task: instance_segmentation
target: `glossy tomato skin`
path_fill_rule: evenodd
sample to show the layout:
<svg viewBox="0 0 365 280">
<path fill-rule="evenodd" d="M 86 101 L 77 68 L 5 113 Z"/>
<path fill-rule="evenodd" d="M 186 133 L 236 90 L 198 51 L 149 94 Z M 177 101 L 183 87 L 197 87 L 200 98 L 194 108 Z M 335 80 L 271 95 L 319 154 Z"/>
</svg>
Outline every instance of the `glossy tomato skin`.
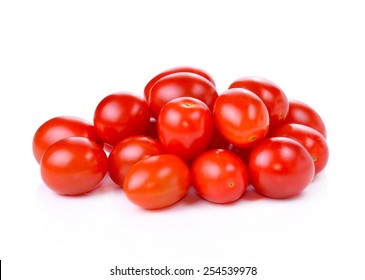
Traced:
<svg viewBox="0 0 365 280">
<path fill-rule="evenodd" d="M 205 78 L 197 74 L 184 72 L 173 73 L 160 79 L 155 83 L 150 92 L 149 104 L 152 115 L 157 119 L 162 107 L 168 102 L 176 98 L 183 97 L 192 97 L 200 100 L 206 104 L 211 110 L 218 95 L 215 86 Z"/>
<path fill-rule="evenodd" d="M 157 122 L 157 127 L 159 139 L 165 150 L 169 153 L 174 154 L 180 157 L 184 160 L 189 161 L 193 159 L 208 148 L 213 134 L 214 127 L 212 114 L 207 105 L 198 99 L 187 97 L 181 97 L 168 102 L 162 109 Z"/>
<path fill-rule="evenodd" d="M 65 138 L 73 136 L 79 136 L 88 138 L 96 142 L 103 147 L 103 142 L 98 135 L 96 130 L 93 124 L 81 118 L 70 116 L 60 116 L 51 119 L 42 124 L 37 130 L 34 135 L 32 143 L 33 152 L 35 159 L 39 164 L 42 156 L 48 147 L 58 141 Z"/>
<path fill-rule="evenodd" d="M 123 186 L 127 198 L 133 203 L 145 209 L 158 209 L 167 207 L 181 200 L 187 193 L 191 182 L 189 169 L 185 162 L 175 155 L 167 154 L 162 154 L 149 157 L 138 162 L 130 169 L 125 178 Z"/>
<path fill-rule="evenodd" d="M 222 93 L 216 100 L 213 111 L 214 121 L 216 127 L 221 134 L 225 138 L 234 145 L 241 148 L 247 148 L 252 146 L 266 136 L 269 128 L 269 115 L 266 107 L 262 100 L 254 94 L 246 89 L 236 88 L 232 88 Z"/>
<path fill-rule="evenodd" d="M 248 171 L 251 184 L 257 192 L 264 196 L 271 198 L 279 199 L 292 197 L 298 195 L 310 184 L 313 179 L 315 170 L 313 161 L 307 150 L 300 144 L 296 141 L 285 137 L 275 137 L 265 139 L 259 143 L 251 150 L 248 167 Z"/>
<path fill-rule="evenodd" d="M 150 116 L 148 105 L 146 101 L 141 97 L 129 92 L 117 92 L 119 93 L 110 94 L 100 101 L 96 108 L 94 115 L 94 124 L 99 135 L 108 145 L 113 146 L 122 140 L 130 136 L 144 134 L 149 124 Z"/>
<path fill-rule="evenodd" d="M 221 149 L 215 149 L 204 152 L 195 159 L 192 165 L 191 170 L 192 183 L 199 196 L 211 202 L 223 204 L 225 203 L 229 203 L 239 200 L 246 191 L 248 183 L 248 176 L 246 166 L 237 155 L 229 151 Z"/>
<path fill-rule="evenodd" d="M 103 149 L 95 142 L 87 138 L 79 137 L 70 137 L 61 140 L 50 146 L 45 152 L 40 162 L 41 171 L 41 175 L 44 183 L 51 189 L 57 193 L 64 195 L 80 195 L 91 191 L 95 189 L 104 177 L 107 171 L 107 158 Z"/>
<path fill-rule="evenodd" d="M 127 173 L 134 164 L 143 159 L 151 156 L 161 154 L 165 152 L 161 144 L 156 140 L 146 136 L 131 136 L 118 143 L 113 149 L 109 155 L 108 160 L 108 168 L 109 174 L 112 180 L 117 184 L 122 187 L 123 185 L 123 181 Z"/>
<path fill-rule="evenodd" d="M 262 100 L 266 106 L 270 117 L 270 126 L 273 127 L 282 124 L 288 113 L 289 107 L 289 103 L 287 98 L 285 94 L 280 87 L 271 81 L 262 77 L 252 76 L 247 77 L 243 77 L 236 80 L 228 87 L 230 88 L 243 88 L 248 90 L 252 92 L 258 96 Z"/>
<path fill-rule="evenodd" d="M 287 137 L 296 141 L 303 145 L 307 150 L 310 154 L 313 160 L 315 168 L 315 176 L 324 169 L 328 161 L 329 155 L 329 151 L 327 143 L 325 137 L 316 130 L 310 127 L 304 125 L 298 124 L 286 124 L 278 127 L 271 132 L 269 136 L 276 137 Z"/>
<path fill-rule="evenodd" d="M 327 137 L 327 133 L 325 125 L 323 120 L 321 117 L 312 107 L 305 103 L 297 100 L 289 100 L 289 109 L 288 114 L 286 118 L 283 123 L 284 124 L 294 123 L 301 124 L 311 127 L 321 133 L 325 139 Z"/>
<path fill-rule="evenodd" d="M 145 87 L 144 92 L 144 96 L 147 101 L 149 101 L 149 98 L 150 92 L 155 83 L 162 78 L 168 75 L 181 72 L 193 73 L 199 75 L 204 78 L 208 80 L 210 82 L 215 86 L 215 82 L 211 75 L 206 71 L 200 68 L 191 66 L 178 66 L 176 67 L 170 68 L 160 73 L 154 77 L 149 81 Z"/>
</svg>

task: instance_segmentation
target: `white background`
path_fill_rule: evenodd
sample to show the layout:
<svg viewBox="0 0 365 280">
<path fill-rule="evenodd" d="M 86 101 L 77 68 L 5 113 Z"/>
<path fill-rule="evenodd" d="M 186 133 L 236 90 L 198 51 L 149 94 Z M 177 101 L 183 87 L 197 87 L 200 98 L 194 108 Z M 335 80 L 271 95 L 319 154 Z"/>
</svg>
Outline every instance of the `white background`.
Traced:
<svg viewBox="0 0 365 280">
<path fill-rule="evenodd" d="M 363 140 L 365 51 L 364 30 L 365 22 L 363 1 L 76 1 L 0 1 L 0 119 L 1 123 L 0 252 L 3 279 L 143 279 L 136 277 L 109 277 L 109 268 L 134 266 L 141 268 L 169 266 L 173 268 L 193 268 L 203 270 L 203 266 L 257 266 L 259 272 L 255 279 L 365 279 L 365 273 L 362 267 L 364 258 L 364 144 Z M 94 109 L 104 96 L 117 91 L 126 90 L 141 94 L 146 83 L 158 72 L 179 65 L 191 65 L 203 68 L 213 76 L 221 93 L 234 79 L 247 75 L 263 76 L 277 83 L 290 98 L 299 99 L 309 104 L 319 112 L 327 125 L 330 160 L 326 169 L 299 198 L 285 200 L 268 200 L 250 192 L 235 204 L 222 206 L 199 200 L 193 192 L 174 207 L 159 211 L 144 211 L 128 202 L 122 192 L 106 181 L 103 188 L 87 196 L 71 198 L 58 196 L 44 186 L 31 148 L 32 138 L 38 126 L 50 118 L 61 115 L 75 115 L 92 121 Z M 193 276 L 185 279 L 199 279 L 203 277 Z M 245 279 L 226 276 L 224 279 Z M 210 279 L 224 278 L 205 276 Z"/>
</svg>

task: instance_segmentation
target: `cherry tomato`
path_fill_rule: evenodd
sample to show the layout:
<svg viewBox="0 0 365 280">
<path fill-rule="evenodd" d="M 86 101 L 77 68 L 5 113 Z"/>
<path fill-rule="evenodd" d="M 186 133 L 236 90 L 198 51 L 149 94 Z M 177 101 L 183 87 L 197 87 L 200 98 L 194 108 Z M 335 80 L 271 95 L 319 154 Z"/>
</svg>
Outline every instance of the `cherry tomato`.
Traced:
<svg viewBox="0 0 365 280">
<path fill-rule="evenodd" d="M 209 148 L 210 150 L 217 149 L 231 150 L 233 148 L 233 144 L 230 143 L 227 139 L 223 137 L 221 133 L 215 128 L 213 132 L 212 138 L 210 144 L 209 143 Z"/>
<path fill-rule="evenodd" d="M 247 167 L 249 160 L 249 158 L 252 148 L 253 147 L 249 148 L 238 148 L 234 146 L 233 147 L 232 149 L 231 147 L 231 151 L 235 153 L 245 164 Z"/>
<path fill-rule="evenodd" d="M 235 146 L 227 140 L 221 135 L 217 129 L 215 129 L 208 150 L 221 149 L 230 151 L 234 153 L 246 164 L 248 163 L 248 159 L 251 148 L 239 148 Z"/>
<path fill-rule="evenodd" d="M 316 130 L 310 127 L 304 125 L 298 124 L 286 124 L 278 127 L 270 133 L 270 136 L 275 137 L 287 137 L 297 141 L 304 146 L 311 155 L 314 163 L 315 169 L 315 175 L 322 171 L 325 167 L 328 161 L 329 155 L 329 151 L 327 143 L 325 137 Z"/>
<path fill-rule="evenodd" d="M 248 167 L 250 181 L 255 190 L 262 195 L 272 198 L 286 198 L 298 195 L 308 186 L 313 179 L 315 170 L 313 161 L 307 150 L 300 144 L 296 141 L 285 137 L 275 137 L 265 139 L 259 143 L 251 150 Z"/>
<path fill-rule="evenodd" d="M 147 84 L 144 90 L 144 96 L 147 101 L 149 101 L 149 98 L 150 92 L 155 83 L 160 79 L 170 74 L 182 72 L 194 73 L 199 75 L 209 81 L 215 86 L 215 82 L 214 80 L 209 73 L 204 70 L 200 68 L 189 66 L 180 66 L 172 68 L 171 68 L 164 71 L 160 73 L 151 79 Z"/>
<path fill-rule="evenodd" d="M 180 72 L 178 73 L 170 74 L 160 79 L 155 83 L 150 92 L 149 104 L 152 115 L 157 119 L 160 112 L 163 106 L 168 102 L 176 98 L 181 97 L 192 97 L 203 101 L 211 110 L 218 95 L 215 86 L 211 82 L 199 75 L 192 73 Z"/>
<path fill-rule="evenodd" d="M 160 209 L 171 205 L 182 199 L 187 193 L 190 186 L 190 172 L 188 167 L 184 161 L 175 155 L 167 154 L 162 154 L 149 157 L 138 162 L 131 167 L 125 178 L 123 186 L 124 191 L 128 199 L 133 203 L 145 209 Z"/>
<path fill-rule="evenodd" d="M 276 126 L 283 122 L 287 115 L 289 108 L 289 103 L 287 98 L 282 89 L 271 81 L 261 77 L 256 77 L 252 76 L 250 77 L 243 77 L 236 80 L 231 84 L 229 88 L 243 88 L 248 90 L 252 92 L 258 96 L 262 100 L 266 106 L 270 117 L 270 126 Z"/>
<path fill-rule="evenodd" d="M 242 148 L 249 147 L 258 141 L 264 138 L 268 131 L 269 127 L 269 115 L 266 107 L 262 100 L 254 94 L 246 89 L 236 88 L 232 88 L 222 93 L 216 100 L 213 111 L 213 114 L 216 127 L 221 134 L 231 143 L 236 146 Z"/>
<path fill-rule="evenodd" d="M 144 135 L 145 135 L 154 139 L 158 140 L 157 125 L 157 120 L 151 117 L 145 133 Z"/>
<path fill-rule="evenodd" d="M 106 96 L 97 106 L 94 115 L 94 124 L 98 133 L 103 140 L 103 141 L 112 146 L 116 145 L 120 141 L 130 136 L 144 134 L 148 126 L 150 118 L 148 104 L 144 99 L 134 94 L 127 92 L 119 92 Z"/>
<path fill-rule="evenodd" d="M 95 141 L 103 147 L 103 142 L 98 135 L 94 126 L 89 122 L 83 119 L 77 117 L 67 116 L 59 116 L 51 119 L 42 124 L 37 130 L 33 138 L 32 146 L 34 157 L 39 164 L 42 156 L 47 148 L 52 144 L 62 139 L 73 136 L 79 136 L 88 138 Z"/>
<path fill-rule="evenodd" d="M 237 155 L 230 151 L 219 149 L 207 151 L 198 156 L 194 161 L 191 168 L 191 174 L 193 186 L 201 197 L 211 202 L 218 203 L 230 203 L 236 201 L 245 193 L 248 183 L 248 178 L 246 166 Z"/>
<path fill-rule="evenodd" d="M 158 119 L 157 125 L 159 140 L 167 152 L 178 156 L 187 161 L 191 160 L 207 149 L 210 143 L 213 133 L 214 126 L 212 114 L 206 104 L 197 99 L 189 97 L 181 97 L 168 102 L 162 109 Z"/>
<path fill-rule="evenodd" d="M 133 165 L 139 161 L 150 156 L 164 153 L 164 151 L 161 144 L 154 139 L 144 136 L 131 136 L 118 143 L 113 149 L 109 155 L 108 160 L 109 167 L 108 168 L 109 174 L 111 178 L 114 182 L 122 187 L 124 178 L 126 174 Z"/>
<path fill-rule="evenodd" d="M 311 127 L 319 132 L 326 138 L 327 134 L 325 125 L 322 119 L 318 113 L 311 107 L 305 103 L 297 100 L 289 100 L 289 111 L 287 116 L 283 123 L 283 124 L 292 123 L 302 124 Z"/>
<path fill-rule="evenodd" d="M 79 137 L 70 137 L 61 140 L 53 144 L 45 152 L 40 162 L 41 174 L 43 181 L 49 188 L 58 193 L 64 195 L 80 195 L 91 191 L 96 188 L 107 172 L 107 158 L 103 149 L 95 142 L 87 138 Z"/>
</svg>

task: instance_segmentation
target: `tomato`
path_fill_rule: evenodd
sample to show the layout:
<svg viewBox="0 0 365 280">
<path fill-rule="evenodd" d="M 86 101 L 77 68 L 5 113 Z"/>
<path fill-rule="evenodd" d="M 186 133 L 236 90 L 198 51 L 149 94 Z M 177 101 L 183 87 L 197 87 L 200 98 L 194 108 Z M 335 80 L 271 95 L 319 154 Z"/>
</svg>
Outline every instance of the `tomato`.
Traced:
<svg viewBox="0 0 365 280">
<path fill-rule="evenodd" d="M 233 152 L 246 164 L 244 165 L 248 165 L 249 158 L 252 148 L 240 148 L 234 147 L 230 150 Z"/>
<path fill-rule="evenodd" d="M 207 149 L 210 143 L 213 133 L 214 126 L 212 114 L 206 104 L 197 99 L 189 97 L 181 97 L 168 102 L 162 109 L 158 119 L 157 125 L 159 140 L 167 152 L 178 156 L 187 161 L 191 160 Z"/>
<path fill-rule="evenodd" d="M 214 149 L 219 149 L 230 150 L 233 148 L 233 144 L 230 143 L 227 139 L 223 137 L 219 131 L 215 128 L 213 132 L 212 138 L 210 143 L 209 145 L 209 149 L 213 150 Z"/>
<path fill-rule="evenodd" d="M 157 120 L 151 117 L 145 133 L 144 135 L 145 135 L 154 139 L 158 139 L 157 126 Z"/>
<path fill-rule="evenodd" d="M 298 195 L 308 186 L 313 179 L 315 170 L 313 160 L 307 150 L 300 144 L 296 141 L 285 137 L 274 137 L 265 139 L 256 145 L 251 151 L 249 159 L 248 170 L 250 181 L 255 190 L 262 195 L 272 198 L 286 198 Z"/>
<path fill-rule="evenodd" d="M 269 134 L 273 137 L 275 136 L 280 137 L 287 137 L 297 141 L 305 147 L 310 154 L 313 160 L 315 168 L 315 175 L 322 171 L 325 167 L 328 161 L 329 155 L 329 151 L 327 143 L 325 137 L 316 130 L 310 127 L 304 125 L 298 124 L 286 124 L 278 127 Z"/>
<path fill-rule="evenodd" d="M 77 117 L 67 116 L 60 116 L 51 119 L 42 124 L 37 130 L 33 138 L 32 144 L 33 152 L 34 156 L 39 164 L 42 156 L 47 148 L 52 144 L 62 139 L 73 136 L 79 136 L 89 138 L 97 142 L 102 146 L 103 142 L 100 137 L 99 137 L 95 128 L 91 123 L 83 119 Z"/>
<path fill-rule="evenodd" d="M 222 93 L 216 100 L 213 111 L 214 120 L 216 127 L 223 137 L 235 146 L 243 148 L 251 146 L 258 141 L 264 138 L 268 131 L 269 127 L 269 115 L 266 107 L 262 100 L 254 94 L 246 89 L 236 88 L 232 88 Z"/>
<path fill-rule="evenodd" d="M 154 139 L 144 136 L 131 136 L 118 143 L 113 149 L 109 155 L 108 160 L 109 167 L 108 168 L 109 174 L 111 178 L 114 182 L 120 186 L 122 186 L 125 175 L 134 164 L 143 159 L 150 156 L 164 153 L 164 151 L 161 144 Z"/>
<path fill-rule="evenodd" d="M 103 141 L 112 146 L 116 145 L 120 141 L 130 136 L 144 134 L 149 124 L 150 118 L 149 110 L 147 102 L 142 98 L 134 94 L 127 92 L 119 92 L 106 96 L 97 106 L 94 115 L 94 124 L 98 133 L 103 140 Z"/>
<path fill-rule="evenodd" d="M 293 123 L 302 124 L 311 127 L 316 130 L 322 134 L 325 139 L 327 134 L 325 125 L 320 115 L 311 107 L 305 103 L 297 100 L 289 100 L 289 111 L 287 116 L 285 120 L 284 119 L 284 124 Z"/>
<path fill-rule="evenodd" d="M 229 88 L 243 88 L 249 90 L 255 94 L 263 101 L 267 108 L 270 118 L 270 127 L 276 126 L 283 122 L 287 115 L 289 108 L 289 103 L 287 98 L 282 89 L 271 81 L 267 79 L 260 77 L 248 76 L 250 77 L 243 77 L 236 80 L 231 84 Z"/>
<path fill-rule="evenodd" d="M 199 75 L 192 73 L 180 72 L 178 73 L 170 74 L 160 79 L 155 83 L 150 92 L 149 104 L 152 115 L 157 119 L 160 112 L 163 106 L 168 102 L 176 98 L 181 97 L 192 97 L 200 100 L 204 102 L 211 110 L 218 95 L 215 86 L 211 82 Z"/>
<path fill-rule="evenodd" d="M 221 149 L 230 151 L 234 153 L 246 164 L 248 163 L 248 159 L 251 148 L 239 148 L 235 146 L 229 142 L 221 135 L 217 129 L 215 129 L 208 150 Z"/>
<path fill-rule="evenodd" d="M 184 161 L 175 155 L 167 154 L 160 155 L 157 155 L 141 160 L 131 167 L 125 178 L 123 186 L 124 191 L 128 199 L 133 203 L 145 209 L 158 209 L 170 206 L 183 198 L 187 193 L 190 186 L 190 172 L 188 167 Z"/>
<path fill-rule="evenodd" d="M 79 137 L 69 137 L 56 142 L 47 149 L 42 157 L 40 165 L 41 169 L 41 174 L 43 181 L 49 188 L 58 193 L 64 195 L 80 195 L 91 191 L 95 189 L 104 177 L 107 171 L 107 158 L 103 149 L 95 142 L 87 138 Z"/>
<path fill-rule="evenodd" d="M 154 77 L 149 81 L 145 87 L 144 92 L 144 96 L 147 101 L 149 101 L 149 98 L 150 92 L 155 83 L 162 78 L 168 75 L 181 72 L 193 73 L 199 75 L 204 78 L 211 82 L 213 86 L 215 86 L 215 82 L 214 80 L 209 73 L 204 70 L 200 68 L 189 66 L 179 66 L 177 67 L 171 68 L 164 71 L 160 73 Z"/>
<path fill-rule="evenodd" d="M 206 151 L 195 159 L 192 165 L 191 170 L 192 183 L 198 194 L 203 198 L 211 202 L 218 203 L 230 203 L 236 201 L 245 193 L 248 183 L 248 178 L 246 166 L 237 155 L 229 151 L 220 149 Z"/>
</svg>

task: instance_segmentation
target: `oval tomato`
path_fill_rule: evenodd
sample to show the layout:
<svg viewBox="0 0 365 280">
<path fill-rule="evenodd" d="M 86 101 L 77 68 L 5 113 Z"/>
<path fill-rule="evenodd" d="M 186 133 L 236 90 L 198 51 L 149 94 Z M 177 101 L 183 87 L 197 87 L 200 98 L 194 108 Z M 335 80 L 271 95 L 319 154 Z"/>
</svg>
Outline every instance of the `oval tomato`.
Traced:
<svg viewBox="0 0 365 280">
<path fill-rule="evenodd" d="M 286 118 L 283 123 L 284 124 L 294 123 L 301 124 L 308 126 L 316 130 L 322 134 L 326 139 L 327 134 L 325 125 L 320 115 L 311 107 L 305 103 L 297 100 L 289 100 L 289 109 L 288 114 Z"/>
<path fill-rule="evenodd" d="M 79 136 L 88 138 L 96 142 L 103 147 L 103 142 L 100 137 L 99 137 L 95 128 L 91 123 L 83 119 L 77 117 L 67 116 L 60 116 L 51 119 L 42 124 L 37 130 L 34 135 L 32 143 L 33 152 L 34 156 L 39 164 L 42 156 L 48 147 L 58 141 L 65 138 L 73 136 Z"/>
<path fill-rule="evenodd" d="M 95 142 L 89 139 L 81 137 L 69 137 L 56 142 L 47 149 L 42 157 L 40 165 L 41 169 L 41 175 L 44 183 L 51 189 L 59 194 L 68 195 L 80 195 L 91 191 L 95 189 L 104 177 L 107 171 L 107 158 L 103 149 Z"/>
<path fill-rule="evenodd" d="M 175 155 L 167 154 L 160 155 L 157 155 L 141 160 L 131 167 L 125 178 L 123 186 L 124 191 L 128 199 L 133 203 L 145 209 L 158 209 L 170 206 L 183 198 L 187 193 L 190 186 L 190 172 L 188 167 L 185 162 Z"/>
<path fill-rule="evenodd" d="M 150 118 L 149 110 L 147 102 L 142 98 L 134 94 L 127 92 L 119 92 L 106 96 L 97 106 L 94 115 L 94 124 L 98 133 L 103 140 L 103 141 L 112 146 L 116 145 L 120 141 L 130 136 L 144 134 L 149 124 Z"/>
<path fill-rule="evenodd" d="M 158 119 L 157 125 L 159 140 L 167 152 L 177 155 L 187 161 L 191 160 L 207 149 L 210 143 L 213 133 L 214 126 L 212 114 L 207 105 L 198 99 L 187 97 L 181 97 L 168 102 L 162 109 Z"/>
<path fill-rule="evenodd" d="M 193 73 L 199 75 L 204 78 L 208 80 L 210 82 L 215 86 L 215 82 L 214 80 L 209 73 L 204 70 L 200 68 L 189 66 L 176 66 L 178 67 L 171 68 L 164 71 L 160 73 L 154 77 L 149 81 L 145 87 L 144 92 L 144 96 L 147 101 L 149 101 L 149 98 L 150 92 L 155 83 L 162 78 L 168 75 L 181 72 Z"/>
<path fill-rule="evenodd" d="M 250 77 L 243 77 L 236 80 L 228 87 L 231 88 L 243 88 L 248 90 L 252 92 L 258 96 L 262 100 L 266 106 L 270 117 L 270 127 L 276 126 L 283 122 L 286 117 L 288 113 L 289 107 L 289 103 L 287 98 L 281 88 L 271 81 L 267 79 L 260 77 L 248 76 Z"/>
<path fill-rule="evenodd" d="M 218 95 L 215 86 L 211 82 L 199 75 L 192 73 L 180 72 L 178 73 L 170 74 L 160 79 L 155 83 L 150 92 L 149 104 L 152 115 L 157 119 L 160 112 L 163 106 L 168 102 L 176 98 L 183 97 L 192 97 L 200 100 L 206 104 L 211 110 Z"/>
<path fill-rule="evenodd" d="M 285 137 L 274 137 L 265 139 L 256 145 L 251 151 L 249 159 L 248 169 L 250 181 L 255 190 L 262 195 L 272 198 L 288 198 L 300 194 L 310 183 L 313 179 L 315 170 L 313 161 L 307 150 L 300 144 L 296 141 Z"/>
<path fill-rule="evenodd" d="M 245 165 L 237 155 L 230 151 L 219 149 L 206 151 L 195 159 L 192 165 L 191 170 L 192 183 L 198 194 L 203 198 L 211 202 L 218 203 L 230 203 L 239 199 L 246 191 L 248 183 L 248 177 L 246 167 Z"/>
<path fill-rule="evenodd" d="M 238 147 L 244 148 L 249 147 L 258 141 L 264 138 L 268 131 L 269 127 L 269 115 L 266 106 L 260 98 L 248 90 L 239 88 L 232 88 L 222 93 L 216 100 L 213 111 L 214 121 L 217 129 L 229 142 Z"/>
<path fill-rule="evenodd" d="M 164 153 L 164 151 L 161 144 L 154 139 L 144 136 L 131 136 L 118 143 L 113 149 L 109 155 L 108 160 L 109 167 L 108 168 L 109 174 L 111 178 L 114 182 L 122 187 L 125 176 L 131 167 L 136 163 L 141 160 L 150 156 Z"/>
<path fill-rule="evenodd" d="M 298 124 L 285 124 L 274 129 L 270 134 L 271 137 L 287 137 L 297 141 L 305 147 L 310 154 L 313 160 L 315 168 L 315 175 L 322 171 L 325 167 L 328 161 L 329 155 L 329 151 L 327 143 L 323 135 L 316 130 L 310 127 L 304 125 Z"/>
</svg>

